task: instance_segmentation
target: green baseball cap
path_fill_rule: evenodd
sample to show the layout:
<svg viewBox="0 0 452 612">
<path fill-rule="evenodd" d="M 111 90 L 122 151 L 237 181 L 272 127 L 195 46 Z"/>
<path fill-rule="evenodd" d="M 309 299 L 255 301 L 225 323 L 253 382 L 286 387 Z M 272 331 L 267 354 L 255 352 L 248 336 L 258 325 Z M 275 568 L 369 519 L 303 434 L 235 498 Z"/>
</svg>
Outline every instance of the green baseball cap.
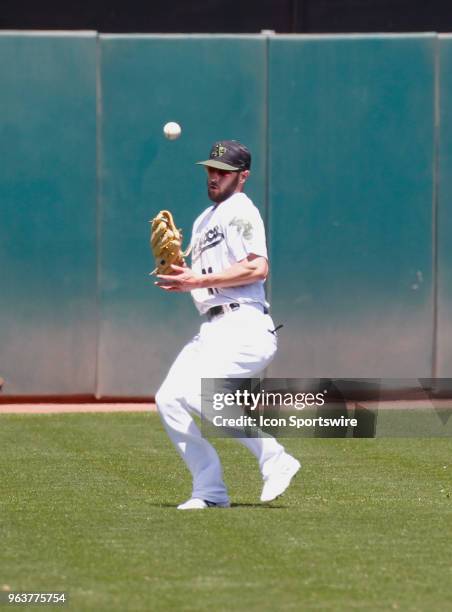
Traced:
<svg viewBox="0 0 452 612">
<path fill-rule="evenodd" d="M 247 147 L 234 140 L 225 140 L 214 143 L 211 149 L 209 159 L 204 161 L 197 162 L 197 164 L 228 171 L 238 171 L 249 170 L 251 165 L 251 155 Z"/>
</svg>

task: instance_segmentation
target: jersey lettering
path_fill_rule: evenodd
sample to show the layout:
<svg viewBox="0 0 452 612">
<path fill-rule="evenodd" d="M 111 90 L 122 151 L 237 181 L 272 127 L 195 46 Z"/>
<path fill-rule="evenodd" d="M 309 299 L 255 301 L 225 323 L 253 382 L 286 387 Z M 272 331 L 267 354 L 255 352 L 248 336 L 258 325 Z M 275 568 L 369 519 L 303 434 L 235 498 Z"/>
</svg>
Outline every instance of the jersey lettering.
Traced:
<svg viewBox="0 0 452 612">
<path fill-rule="evenodd" d="M 192 258 L 195 260 L 205 251 L 216 246 L 224 241 L 225 237 L 218 225 L 217 225 L 212 228 L 204 232 L 199 238 L 195 244 L 193 248 L 192 254 Z"/>
<path fill-rule="evenodd" d="M 207 268 L 207 272 L 205 268 L 202 269 L 202 274 L 204 275 L 208 273 L 213 273 L 213 271 L 212 267 Z M 213 288 L 208 288 L 208 291 L 209 295 L 215 295 L 215 293 L 219 293 L 217 292 L 219 291 Z"/>
</svg>

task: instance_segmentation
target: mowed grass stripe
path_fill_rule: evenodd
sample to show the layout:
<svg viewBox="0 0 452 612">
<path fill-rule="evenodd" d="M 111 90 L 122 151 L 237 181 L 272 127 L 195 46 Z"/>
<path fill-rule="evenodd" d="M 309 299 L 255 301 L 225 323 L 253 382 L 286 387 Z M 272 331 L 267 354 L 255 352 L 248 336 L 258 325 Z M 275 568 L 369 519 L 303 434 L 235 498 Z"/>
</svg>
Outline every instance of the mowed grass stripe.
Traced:
<svg viewBox="0 0 452 612">
<path fill-rule="evenodd" d="M 452 441 L 448 439 L 405 439 L 351 440 L 290 439 L 283 441 L 289 450 L 303 461 L 303 469 L 285 496 L 266 507 L 259 504 L 261 482 L 255 459 L 237 441 L 214 440 L 222 459 L 233 505 L 233 509 L 178 513 L 174 507 L 189 496 L 191 484 L 186 469 L 166 437 L 157 415 L 148 413 L 119 413 L 111 414 L 9 415 L 0 416 L 0 584 L 22 591 L 68 591 L 71 610 L 331 610 L 452 610 L 452 567 L 449 550 L 452 533 Z"/>
</svg>

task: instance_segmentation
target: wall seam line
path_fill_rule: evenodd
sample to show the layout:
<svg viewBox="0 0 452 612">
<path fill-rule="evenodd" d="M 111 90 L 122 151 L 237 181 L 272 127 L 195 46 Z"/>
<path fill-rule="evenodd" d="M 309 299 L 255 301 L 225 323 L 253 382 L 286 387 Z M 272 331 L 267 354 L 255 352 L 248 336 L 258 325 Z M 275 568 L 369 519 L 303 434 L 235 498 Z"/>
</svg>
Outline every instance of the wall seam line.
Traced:
<svg viewBox="0 0 452 612">
<path fill-rule="evenodd" d="M 99 34 L 97 32 L 96 41 L 96 262 L 96 345 L 95 378 L 94 393 L 96 398 L 100 399 L 99 386 L 100 358 L 101 328 L 102 321 L 101 310 L 101 285 L 102 277 L 101 273 L 102 255 L 101 241 L 102 235 L 101 229 L 102 217 L 102 187 L 101 183 L 102 169 L 102 152 L 101 148 L 102 140 L 102 100 L 101 77 L 101 43 Z"/>
<path fill-rule="evenodd" d="M 433 163 L 432 217 L 432 273 L 433 295 L 432 348 L 432 369 L 431 374 L 433 379 L 437 378 L 438 368 L 438 260 L 438 219 L 439 197 L 439 184 L 440 172 L 439 168 L 440 140 L 440 51 L 438 34 L 436 36 L 434 46 L 434 140 Z"/>
</svg>

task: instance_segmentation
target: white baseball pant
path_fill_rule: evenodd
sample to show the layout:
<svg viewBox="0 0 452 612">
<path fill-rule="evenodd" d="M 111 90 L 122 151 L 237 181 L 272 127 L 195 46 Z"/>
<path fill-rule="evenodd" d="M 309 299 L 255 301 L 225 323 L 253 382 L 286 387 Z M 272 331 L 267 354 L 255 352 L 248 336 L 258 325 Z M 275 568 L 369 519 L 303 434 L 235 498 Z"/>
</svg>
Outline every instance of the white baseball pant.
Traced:
<svg viewBox="0 0 452 612">
<path fill-rule="evenodd" d="M 272 332 L 274 324 L 270 316 L 263 313 L 260 305 L 242 305 L 239 309 L 220 315 L 202 324 L 199 332 L 182 350 L 171 367 L 167 376 L 156 395 L 156 404 L 167 433 L 191 472 L 193 480 L 192 497 L 219 503 L 228 502 L 228 493 L 224 483 L 221 464 L 215 449 L 202 435 L 190 413 L 201 415 L 201 378 L 253 378 L 272 362 L 277 348 L 277 339 Z M 262 476 L 268 476 L 284 449 L 273 437 L 257 438 L 236 438 L 256 456 Z"/>
</svg>

